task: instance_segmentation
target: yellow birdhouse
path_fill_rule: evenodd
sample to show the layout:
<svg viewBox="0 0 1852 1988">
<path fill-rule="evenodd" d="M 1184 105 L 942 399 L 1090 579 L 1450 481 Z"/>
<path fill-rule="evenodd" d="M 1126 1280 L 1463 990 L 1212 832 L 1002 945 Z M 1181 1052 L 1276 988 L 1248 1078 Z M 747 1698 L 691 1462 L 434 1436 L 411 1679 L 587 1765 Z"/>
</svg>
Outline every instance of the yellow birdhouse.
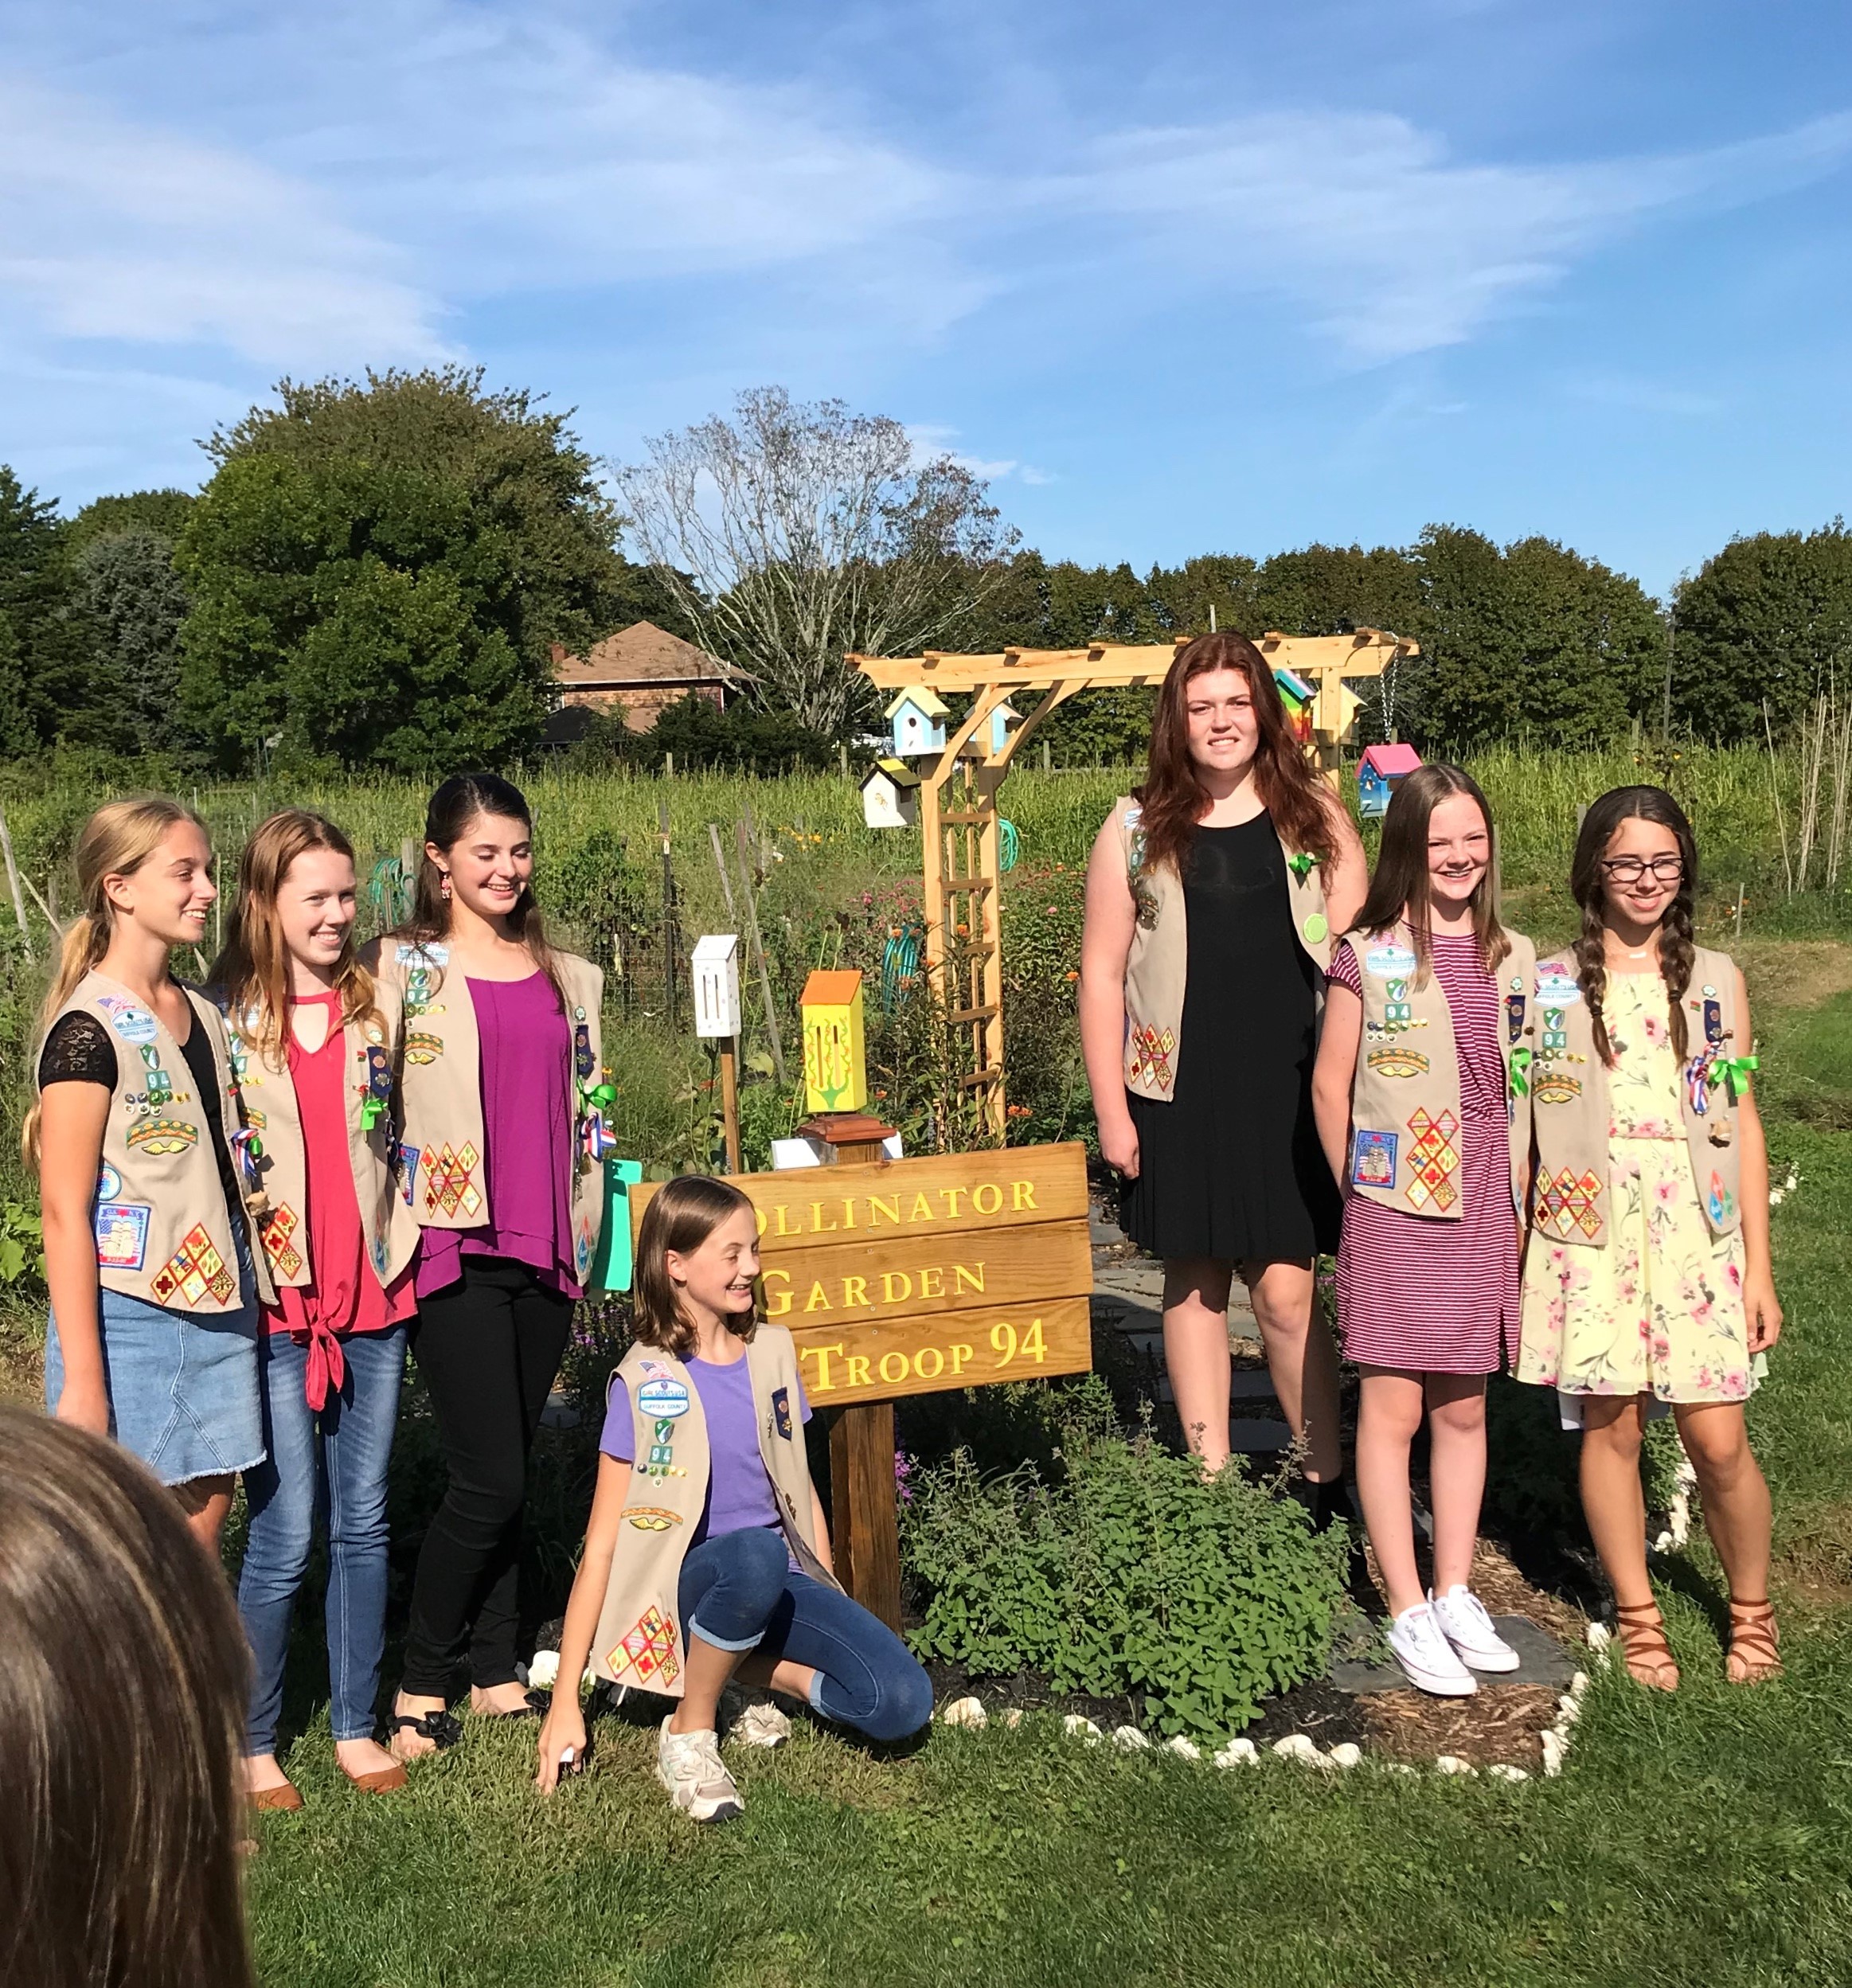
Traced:
<svg viewBox="0 0 1852 1988">
<path fill-rule="evenodd" d="M 862 975 L 860 971 L 818 970 L 810 973 L 801 996 L 807 1109 L 815 1113 L 862 1111 L 868 1103 Z"/>
</svg>

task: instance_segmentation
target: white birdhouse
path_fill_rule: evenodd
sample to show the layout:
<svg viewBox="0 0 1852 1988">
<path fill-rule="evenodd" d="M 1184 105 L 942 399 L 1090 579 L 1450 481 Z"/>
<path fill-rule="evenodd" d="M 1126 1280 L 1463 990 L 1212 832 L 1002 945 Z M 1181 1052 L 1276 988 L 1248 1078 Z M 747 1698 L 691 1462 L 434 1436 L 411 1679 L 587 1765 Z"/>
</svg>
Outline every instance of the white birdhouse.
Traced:
<svg viewBox="0 0 1852 1988">
<path fill-rule="evenodd" d="M 740 1033 L 741 1012 L 737 935 L 712 935 L 698 938 L 692 957 L 697 1036 L 705 1038 L 737 1037 Z"/>
<path fill-rule="evenodd" d="M 885 758 L 879 760 L 860 783 L 865 824 L 873 828 L 912 826 L 916 822 L 920 777 L 898 759 Z"/>
<path fill-rule="evenodd" d="M 1010 730 L 1022 721 L 1022 715 L 1006 700 L 996 706 L 988 716 L 990 751 L 994 755 L 1002 751 L 1007 740 Z"/>
<path fill-rule="evenodd" d="M 945 722 L 948 708 L 932 689 L 920 688 L 901 691 L 886 709 L 885 715 L 891 723 L 893 751 L 898 756 L 915 756 L 944 750 L 946 740 Z"/>
</svg>

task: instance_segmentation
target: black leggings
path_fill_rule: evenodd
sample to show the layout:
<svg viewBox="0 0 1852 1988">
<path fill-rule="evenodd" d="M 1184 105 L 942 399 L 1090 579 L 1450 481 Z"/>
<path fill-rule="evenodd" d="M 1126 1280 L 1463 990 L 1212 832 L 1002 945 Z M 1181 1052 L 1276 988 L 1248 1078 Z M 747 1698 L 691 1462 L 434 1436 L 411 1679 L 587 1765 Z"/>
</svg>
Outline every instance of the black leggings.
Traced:
<svg viewBox="0 0 1852 1988">
<path fill-rule="evenodd" d="M 435 1411 L 448 1474 L 447 1490 L 420 1549 L 413 1588 L 401 1688 L 410 1695 L 447 1697 L 455 1685 L 467 1646 L 471 1682 L 484 1689 L 516 1680 L 519 1566 L 529 1455 L 568 1338 L 572 1303 L 543 1284 L 532 1267 L 511 1259 L 465 1255 L 462 1281 L 421 1302 L 410 1342 Z"/>
</svg>

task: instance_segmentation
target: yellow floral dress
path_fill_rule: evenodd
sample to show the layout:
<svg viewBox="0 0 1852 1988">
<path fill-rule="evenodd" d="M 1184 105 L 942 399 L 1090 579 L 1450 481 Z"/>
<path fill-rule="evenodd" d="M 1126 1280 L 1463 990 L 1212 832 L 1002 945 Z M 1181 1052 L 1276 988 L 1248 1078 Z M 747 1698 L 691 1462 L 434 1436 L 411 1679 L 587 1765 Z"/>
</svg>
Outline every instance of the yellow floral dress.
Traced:
<svg viewBox="0 0 1852 1988">
<path fill-rule="evenodd" d="M 1519 1380 L 1556 1388 L 1562 1396 L 1648 1394 L 1666 1404 L 1744 1400 L 1752 1390 L 1766 1362 L 1748 1353 L 1741 1234 L 1712 1236 L 1694 1188 L 1680 1107 L 1680 1069 L 1670 1040 L 1664 986 L 1658 974 L 1609 974 L 1604 1010 L 1616 1060 L 1610 1075 L 1610 1236 L 1604 1247 L 1573 1246 L 1531 1234 L 1523 1270 Z"/>
</svg>

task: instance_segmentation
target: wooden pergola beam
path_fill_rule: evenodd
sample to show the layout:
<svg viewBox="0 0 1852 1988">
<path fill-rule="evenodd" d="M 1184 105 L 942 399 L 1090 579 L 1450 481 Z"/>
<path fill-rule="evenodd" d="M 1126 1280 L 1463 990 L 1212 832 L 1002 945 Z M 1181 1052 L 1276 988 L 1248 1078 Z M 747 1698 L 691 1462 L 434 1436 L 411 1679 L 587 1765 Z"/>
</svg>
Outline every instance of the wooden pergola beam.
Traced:
<svg viewBox="0 0 1852 1988">
<path fill-rule="evenodd" d="M 1162 644 L 1092 644 L 1088 647 L 1054 650 L 1011 649 L 991 654 L 960 654 L 932 650 L 909 658 L 871 657 L 850 653 L 847 663 L 882 689 L 901 689 L 924 685 L 937 691 L 1039 688 L 1077 679 L 1076 688 L 1117 687 L 1161 681 L 1179 647 L 1193 637 L 1181 637 Z M 1306 674 L 1338 669 L 1344 677 L 1379 675 L 1393 659 L 1420 653 L 1414 642 L 1368 628 L 1352 634 L 1319 637 L 1293 637 L 1268 632 L 1256 644 L 1269 661 Z"/>
</svg>

